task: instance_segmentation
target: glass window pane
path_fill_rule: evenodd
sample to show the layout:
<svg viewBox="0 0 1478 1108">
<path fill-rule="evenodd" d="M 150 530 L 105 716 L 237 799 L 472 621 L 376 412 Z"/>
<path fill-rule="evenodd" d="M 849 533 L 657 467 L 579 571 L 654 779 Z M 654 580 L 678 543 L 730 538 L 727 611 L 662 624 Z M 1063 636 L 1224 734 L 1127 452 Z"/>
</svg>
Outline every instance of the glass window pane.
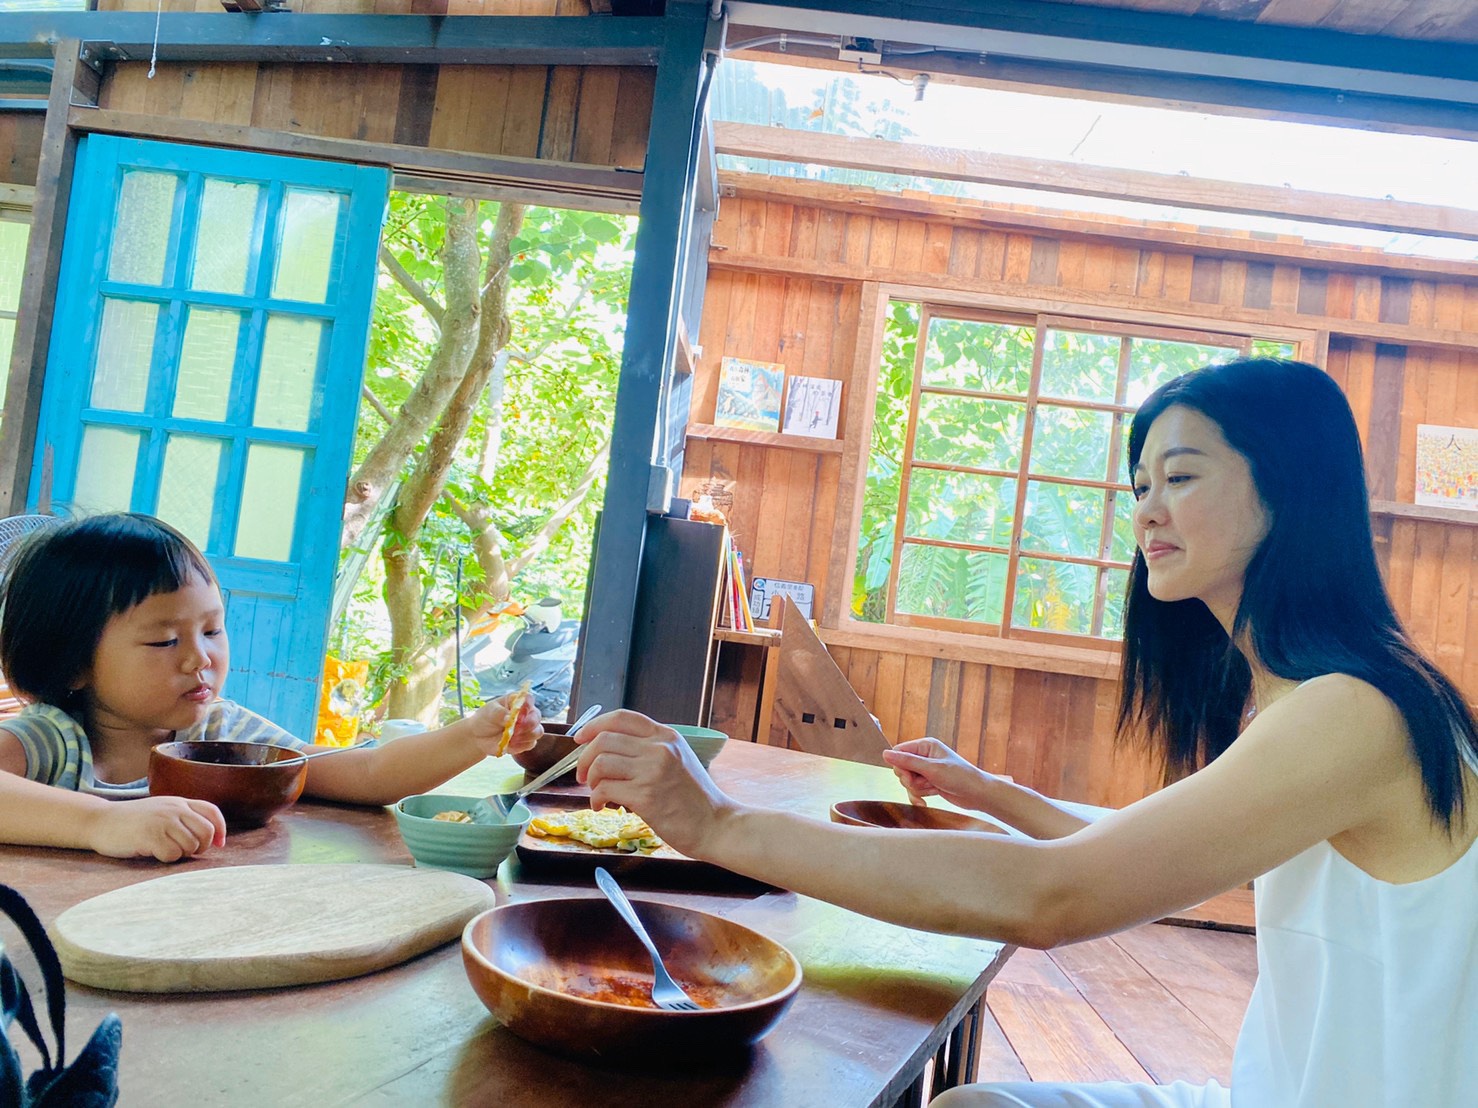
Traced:
<svg viewBox="0 0 1478 1108">
<path fill-rule="evenodd" d="M 1125 608 L 1129 575 L 1125 570 L 1103 570 L 1106 591 L 1103 620 L 1103 624 L 1100 634 L 1113 639 L 1122 639 Z"/>
<path fill-rule="evenodd" d="M 334 255 L 335 238 L 344 197 L 339 193 L 288 187 L 285 191 L 281 226 L 271 292 L 272 298 L 322 303 L 326 300 Z"/>
<path fill-rule="evenodd" d="M 173 227 L 175 202 L 179 179 L 174 173 L 128 169 L 124 173 L 112 232 L 108 276 L 109 280 L 150 285 L 162 285 L 165 279 L 165 268 Z"/>
<path fill-rule="evenodd" d="M 1015 470 L 1019 467 L 1026 409 L 1021 403 L 925 393 L 920 396 L 914 447 L 914 460 L 992 469 Z"/>
<path fill-rule="evenodd" d="M 227 415 L 230 391 L 240 332 L 245 317 L 239 312 L 192 306 L 189 310 L 181 352 L 172 411 L 174 417 L 215 421 L 225 421 Z"/>
<path fill-rule="evenodd" d="M 249 445 L 245 477 L 240 503 L 234 552 L 235 556 L 287 562 L 292 556 L 296 512 L 306 453 L 303 449 L 258 443 Z"/>
<path fill-rule="evenodd" d="M 290 430 L 307 430 L 315 396 L 319 358 L 327 327 L 323 320 L 273 314 L 267 321 L 253 419 L 254 426 Z"/>
<path fill-rule="evenodd" d="M 1131 562 L 1137 547 L 1134 536 L 1132 517 L 1135 502 L 1132 493 L 1127 491 L 1117 491 L 1112 494 L 1114 498 L 1114 517 L 1113 532 L 1109 556 L 1112 560 Z"/>
<path fill-rule="evenodd" d="M 1095 567 L 1075 564 L 1022 558 L 1019 562 L 1011 626 L 1065 633 L 1090 634 L 1098 572 Z"/>
<path fill-rule="evenodd" d="M 156 514 L 182 532 L 204 551 L 208 546 L 224 444 L 222 440 L 195 436 L 171 435 L 166 444 Z"/>
<path fill-rule="evenodd" d="M 258 239 L 258 208 L 264 189 L 255 183 L 206 178 L 203 188 L 195 240 L 195 254 L 192 267 L 191 288 L 234 294 L 248 292 L 247 282 Z"/>
<path fill-rule="evenodd" d="M 1021 540 L 1023 549 L 1087 557 L 1098 557 L 1104 506 L 1104 492 L 1100 489 L 1032 481 L 1028 483 Z"/>
<path fill-rule="evenodd" d="M 1034 431 L 1029 470 L 1036 474 L 1098 480 L 1109 479 L 1108 456 L 1113 420 L 1112 413 L 1042 404 L 1037 408 L 1037 422 Z"/>
<path fill-rule="evenodd" d="M 1297 357 L 1296 344 L 1289 342 L 1283 342 L 1272 340 L 1260 340 L 1254 339 L 1251 344 L 1251 352 L 1253 356 L 1258 357 L 1292 359 Z"/>
<path fill-rule="evenodd" d="M 15 320 L 7 318 L 0 317 L 0 409 L 3 409 L 3 403 L 8 381 L 8 368 L 13 345 L 15 326 Z"/>
<path fill-rule="evenodd" d="M 1149 338 L 1134 338 L 1131 342 L 1128 391 L 1126 402 L 1137 407 L 1159 386 L 1189 371 L 1237 357 L 1241 353 L 1236 347 L 1228 346 L 1202 345 Z"/>
<path fill-rule="evenodd" d="M 106 512 L 131 509 L 132 492 L 142 432 L 133 430 L 95 425 L 85 425 L 83 431 L 72 505 L 80 513 Z"/>
<path fill-rule="evenodd" d="M 159 309 L 157 303 L 105 298 L 89 404 L 95 408 L 142 413 L 146 401 Z"/>
<path fill-rule="evenodd" d="M 1121 339 L 1115 336 L 1053 330 L 1045 332 L 1039 395 L 1112 403 L 1116 395 Z"/>
<path fill-rule="evenodd" d="M 1016 480 L 1008 478 L 920 469 L 913 469 L 910 476 L 906 536 L 997 546 L 1009 546 L 1015 508 Z"/>
<path fill-rule="evenodd" d="M 20 289 L 24 269 L 26 248 L 29 232 L 29 223 L 0 218 L 0 311 L 13 312 L 18 308 Z"/>
<path fill-rule="evenodd" d="M 995 623 L 1000 622 L 1003 609 L 1005 582 L 1008 559 L 1006 555 L 904 543 L 901 554 L 896 609 L 903 613 Z"/>
<path fill-rule="evenodd" d="M 922 384 L 943 387 L 976 389 L 987 392 L 1025 395 L 1029 385 L 1034 343 L 1034 329 L 1030 326 L 936 318 L 930 321 L 924 360 Z"/>
</svg>

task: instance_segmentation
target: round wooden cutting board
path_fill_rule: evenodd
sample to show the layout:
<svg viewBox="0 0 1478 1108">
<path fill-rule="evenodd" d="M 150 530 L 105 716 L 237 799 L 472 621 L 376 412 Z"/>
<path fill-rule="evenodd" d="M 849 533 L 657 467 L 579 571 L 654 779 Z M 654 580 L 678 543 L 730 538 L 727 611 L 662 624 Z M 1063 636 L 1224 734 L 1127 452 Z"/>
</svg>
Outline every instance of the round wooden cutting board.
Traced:
<svg viewBox="0 0 1478 1108">
<path fill-rule="evenodd" d="M 89 899 L 60 914 L 52 933 L 67 978 L 97 988 L 139 992 L 177 992 L 267 988 L 341 979 L 392 966 L 458 937 L 469 918 L 496 904 L 495 892 L 484 882 L 455 873 L 404 866 L 360 864 L 301 864 L 225 867 L 175 874 L 132 885 Z"/>
</svg>

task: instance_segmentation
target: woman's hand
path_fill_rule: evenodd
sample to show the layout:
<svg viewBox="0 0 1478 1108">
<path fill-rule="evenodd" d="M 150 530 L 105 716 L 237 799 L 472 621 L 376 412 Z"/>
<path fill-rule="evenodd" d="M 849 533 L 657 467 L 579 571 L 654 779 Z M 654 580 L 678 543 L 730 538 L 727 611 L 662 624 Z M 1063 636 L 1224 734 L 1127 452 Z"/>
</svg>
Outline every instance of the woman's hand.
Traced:
<svg viewBox="0 0 1478 1108">
<path fill-rule="evenodd" d="M 883 752 L 884 761 L 892 768 L 905 789 L 913 796 L 922 797 L 937 795 L 957 806 L 986 811 L 985 793 L 992 776 L 967 761 L 941 741 L 933 738 L 922 738 L 905 742 Z"/>
<path fill-rule="evenodd" d="M 621 806 L 641 816 L 665 842 L 692 858 L 701 856 L 703 843 L 718 818 L 732 807 L 732 801 L 718 789 L 684 739 L 676 732 L 639 713 L 620 709 L 594 718 L 575 734 L 575 742 L 585 746 L 577 767 L 577 780 L 592 787 L 591 809 L 598 810 L 607 805 Z"/>
<path fill-rule="evenodd" d="M 517 693 L 508 693 L 485 704 L 467 719 L 475 726 L 476 741 L 487 756 L 495 757 L 505 753 L 521 753 L 533 748 L 544 734 L 540 714 L 532 695 L 525 697 L 520 708 L 506 749 L 501 749 L 503 733 L 509 716 L 509 703 Z"/>
<path fill-rule="evenodd" d="M 158 796 L 132 800 L 108 802 L 97 814 L 90 845 L 96 853 L 117 858 L 151 856 L 162 862 L 172 862 L 199 855 L 210 848 L 225 845 L 226 825 L 220 809 L 208 801 L 168 796 Z"/>
</svg>

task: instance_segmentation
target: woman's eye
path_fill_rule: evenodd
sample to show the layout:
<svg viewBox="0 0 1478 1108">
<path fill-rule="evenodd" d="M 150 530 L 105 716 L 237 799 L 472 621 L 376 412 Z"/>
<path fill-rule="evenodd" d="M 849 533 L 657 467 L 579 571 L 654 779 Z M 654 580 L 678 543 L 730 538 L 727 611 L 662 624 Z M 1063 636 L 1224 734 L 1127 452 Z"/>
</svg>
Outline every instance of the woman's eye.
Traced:
<svg viewBox="0 0 1478 1108">
<path fill-rule="evenodd" d="M 1148 487 L 1144 485 L 1135 485 L 1132 489 L 1132 495 L 1135 501 L 1142 500 L 1148 491 Z"/>
<path fill-rule="evenodd" d="M 1167 483 L 1172 484 L 1180 484 L 1192 479 L 1192 475 L 1186 474 L 1176 474 L 1167 477 Z"/>
</svg>

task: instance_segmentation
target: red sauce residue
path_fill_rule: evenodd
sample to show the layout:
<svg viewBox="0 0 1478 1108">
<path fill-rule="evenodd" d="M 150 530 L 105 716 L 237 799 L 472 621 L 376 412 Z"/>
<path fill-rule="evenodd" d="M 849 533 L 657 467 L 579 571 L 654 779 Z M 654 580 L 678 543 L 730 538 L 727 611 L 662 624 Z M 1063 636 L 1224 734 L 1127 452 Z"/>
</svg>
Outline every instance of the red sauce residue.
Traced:
<svg viewBox="0 0 1478 1108">
<path fill-rule="evenodd" d="M 561 983 L 560 991 L 579 998 L 640 1008 L 657 1009 L 651 998 L 652 977 L 634 976 L 582 976 L 568 979 Z M 721 1007 L 725 988 L 720 985 L 701 985 L 678 979 L 679 984 L 700 1008 L 713 1009 Z"/>
</svg>

